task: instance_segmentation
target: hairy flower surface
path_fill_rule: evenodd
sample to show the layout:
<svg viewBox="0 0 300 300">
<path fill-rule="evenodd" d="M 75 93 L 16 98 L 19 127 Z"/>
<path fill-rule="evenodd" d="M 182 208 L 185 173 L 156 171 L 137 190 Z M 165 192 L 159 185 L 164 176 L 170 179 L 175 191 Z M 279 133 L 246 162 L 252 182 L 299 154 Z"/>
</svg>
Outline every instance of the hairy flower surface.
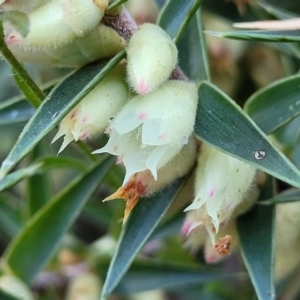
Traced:
<svg viewBox="0 0 300 300">
<path fill-rule="evenodd" d="M 51 1 L 49 0 L 0 0 L 0 7 L 5 10 L 14 10 L 24 12 L 29 12 L 45 3 Z"/>
<path fill-rule="evenodd" d="M 113 118 L 125 103 L 128 98 L 128 89 L 124 79 L 124 69 L 122 66 L 118 66 L 103 79 L 60 123 L 59 130 L 54 138 L 52 142 L 54 142 L 63 135 L 64 137 L 64 141 L 59 151 L 60 152 L 72 141 L 83 140 L 98 134 L 101 134 L 108 125 L 108 121 Z"/>
<path fill-rule="evenodd" d="M 195 189 L 195 197 L 193 203 L 184 210 L 187 211 L 193 211 L 193 217 L 184 224 L 185 232 L 188 234 L 196 228 L 200 226 L 205 228 L 209 234 L 212 244 L 216 245 L 216 234 L 218 233 L 220 224 L 224 224 L 228 223 L 234 212 L 245 200 L 250 206 L 258 194 L 256 192 L 254 196 L 248 192 L 250 188 L 255 187 L 254 180 L 256 173 L 256 169 L 250 165 L 221 152 L 216 149 L 205 144 L 203 144 L 200 152 L 196 174 Z"/>
<path fill-rule="evenodd" d="M 156 25 L 150 24 L 145 24 L 140 26 L 136 33 L 134 33 L 128 44 L 127 51 L 127 75 L 130 86 L 139 94 L 144 95 L 156 89 L 161 84 L 168 79 L 177 62 L 178 52 L 175 44 L 165 31 Z"/>
<path fill-rule="evenodd" d="M 139 201 L 140 197 L 149 196 L 163 188 L 172 182 L 177 178 L 184 176 L 192 167 L 195 163 L 197 150 L 196 144 L 194 138 L 190 138 L 189 142 L 182 149 L 171 161 L 157 171 L 157 180 L 153 177 L 152 173 L 148 170 L 136 173 L 132 175 L 126 184 L 118 189 L 115 193 L 107 197 L 104 201 L 119 199 L 124 199 L 126 202 L 126 206 L 123 221 L 125 223 L 131 211 Z"/>
<path fill-rule="evenodd" d="M 112 122 L 108 130 L 110 137 L 108 143 L 102 148 L 93 153 L 100 153 L 107 152 L 119 156 L 119 160 L 125 165 L 126 169 L 124 185 L 134 173 L 146 170 L 150 170 L 156 180 L 157 176 L 157 169 L 159 169 L 175 156 L 187 142 L 189 137 L 192 133 L 194 125 L 197 105 L 197 89 L 195 84 L 177 80 L 171 80 L 162 85 L 159 89 L 145 96 L 136 96 L 128 102 Z"/>
<path fill-rule="evenodd" d="M 28 14 L 29 24 L 29 31 L 26 37 L 24 37 L 12 26 L 8 23 L 5 23 L 5 40 L 8 45 L 13 45 L 21 47 L 42 48 L 56 48 L 65 45 L 74 41 L 77 37 L 81 37 L 85 35 L 97 26 L 105 13 L 95 4 L 93 0 L 53 0 L 37 8 Z M 108 0 L 103 0 L 107 4 L 108 6 Z"/>
<path fill-rule="evenodd" d="M 100 23 L 100 25 L 88 33 L 83 37 L 76 38 L 72 43 L 56 48 L 42 48 L 38 49 L 30 47 L 21 47 L 13 45 L 9 45 L 10 49 L 18 59 L 25 62 L 29 62 L 45 64 L 61 67 L 79 67 L 95 60 L 102 58 L 110 57 L 116 54 L 124 48 L 126 43 L 124 39 L 118 35 L 118 33 L 113 29 Z"/>
</svg>

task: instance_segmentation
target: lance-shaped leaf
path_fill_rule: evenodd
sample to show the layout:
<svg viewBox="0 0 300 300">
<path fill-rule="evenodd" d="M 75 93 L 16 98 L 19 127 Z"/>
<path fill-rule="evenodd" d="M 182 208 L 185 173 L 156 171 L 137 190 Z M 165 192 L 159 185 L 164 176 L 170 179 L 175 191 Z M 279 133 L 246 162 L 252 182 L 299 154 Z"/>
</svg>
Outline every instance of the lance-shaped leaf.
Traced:
<svg viewBox="0 0 300 300">
<path fill-rule="evenodd" d="M 77 178 L 51 200 L 29 220 L 24 228 L 20 233 L 17 238 L 12 241 L 4 255 L 4 265 L 10 272 L 27 282 L 31 281 L 51 257 L 57 248 L 59 242 L 63 235 L 76 218 L 85 204 L 110 168 L 113 160 L 110 158 L 102 162 L 95 163 L 88 171 L 78 178 Z"/>
<path fill-rule="evenodd" d="M 23 169 L 21 169 L 12 173 L 0 180 L 0 191 L 2 191 L 12 186 L 25 178 L 33 175 L 38 171 L 39 171 L 42 166 L 42 163 L 38 163 L 38 164 L 33 165 Z"/>
<path fill-rule="evenodd" d="M 20 300 L 20 298 L 9 293 L 8 293 L 2 289 L 0 289 L 0 299 L 3 300 Z"/>
<path fill-rule="evenodd" d="M 99 61 L 85 66 L 78 70 L 68 77 L 56 88 L 48 95 L 29 122 L 28 122 L 13 148 L 5 160 L 3 161 L 0 172 L 0 178 L 6 175 L 13 167 L 16 164 L 46 135 L 66 116 L 71 109 L 83 99 L 105 76 L 125 55 L 125 52 L 121 52 L 110 60 Z"/>
<path fill-rule="evenodd" d="M 163 263 L 151 264 L 135 263 L 130 269 L 116 288 L 116 292 L 125 293 L 133 293 L 155 289 L 176 288 L 181 288 L 187 285 L 205 283 L 220 280 L 232 280 L 240 276 L 244 276 L 247 274 L 237 273 L 232 273 L 232 274 L 218 268 L 204 267 L 194 267 L 182 266 L 174 264 Z"/>
<path fill-rule="evenodd" d="M 283 9 L 278 6 L 271 4 L 265 1 L 260 0 L 258 3 L 258 5 L 259 5 L 265 9 L 268 13 L 279 19 L 288 19 L 295 18 L 299 17 L 299 15 L 287 10 Z"/>
<path fill-rule="evenodd" d="M 34 108 L 26 99 L 18 97 L 18 98 L 11 99 L 0 103 L 0 125 L 4 125 L 14 123 L 25 122 L 29 120 L 32 115 L 33 115 L 35 110 Z"/>
<path fill-rule="evenodd" d="M 219 89 L 208 82 L 204 82 L 200 85 L 198 94 L 199 100 L 195 126 L 195 133 L 198 138 L 233 156 L 238 158 L 296 187 L 300 187 L 300 172 L 284 155 L 284 154 L 273 145 L 262 131 L 244 111 L 231 99 Z"/>
<path fill-rule="evenodd" d="M 179 54 L 179 58 L 180 66 L 188 77 L 198 84 L 203 80 L 208 80 L 210 76 L 209 75 L 209 68 L 208 59 L 205 40 L 203 33 L 202 22 L 202 16 L 201 9 L 198 10 L 193 18 L 182 35 L 178 43 Z"/>
<path fill-rule="evenodd" d="M 274 232 L 275 210 L 275 206 L 263 206 L 257 205 L 249 212 L 238 219 L 237 224 L 238 231 L 242 254 L 245 263 L 258 298 L 260 300 L 275 300 L 275 291 L 273 274 L 274 264 Z M 270 177 L 260 196 L 263 200 L 267 197 L 272 197 L 274 189 L 272 180 Z"/>
<path fill-rule="evenodd" d="M 190 21 L 202 3 L 202 0 L 182 0 L 180 1 L 168 1 L 162 10 L 160 15 L 158 19 L 158 25 L 162 27 L 170 36 L 176 43 L 184 29 Z"/>
<path fill-rule="evenodd" d="M 300 42 L 300 30 L 273 30 L 275 31 L 267 30 L 242 30 L 240 31 L 215 32 L 211 31 L 205 31 L 205 33 L 210 35 L 232 39 L 239 40 L 255 41 L 268 42 Z"/>
<path fill-rule="evenodd" d="M 119 6 L 128 1 L 129 0 L 112 0 L 108 8 L 106 9 L 108 10 L 113 9 Z"/>
<path fill-rule="evenodd" d="M 147 199 L 142 199 L 134 209 L 132 212 L 121 233 L 116 250 L 113 256 L 102 292 L 103 299 L 105 299 L 111 294 L 122 278 L 130 266 L 132 262 L 140 250 L 152 233 L 177 195 L 184 181 L 182 178 L 166 188 L 159 194 Z"/>
<path fill-rule="evenodd" d="M 300 101 L 299 97 L 300 75 L 298 74 L 275 82 L 253 94 L 247 101 L 245 106 L 245 110 L 262 130 L 267 134 L 269 134 L 279 127 L 291 120 L 300 114 Z"/>
<path fill-rule="evenodd" d="M 288 189 L 277 195 L 276 196 L 266 200 L 259 201 L 259 203 L 257 204 L 264 205 L 271 205 L 280 203 L 284 203 L 300 201 L 300 191 L 299 189 L 291 188 L 292 189 Z"/>
</svg>

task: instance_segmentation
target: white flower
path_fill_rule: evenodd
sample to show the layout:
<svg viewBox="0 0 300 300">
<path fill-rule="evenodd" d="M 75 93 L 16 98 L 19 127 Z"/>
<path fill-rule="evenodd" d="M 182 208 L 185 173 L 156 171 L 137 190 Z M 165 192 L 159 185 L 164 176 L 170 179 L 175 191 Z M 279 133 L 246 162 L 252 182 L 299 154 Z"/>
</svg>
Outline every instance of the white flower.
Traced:
<svg viewBox="0 0 300 300">
<path fill-rule="evenodd" d="M 187 211 L 193 210 L 193 217 L 189 224 L 187 231 L 186 229 L 187 234 L 200 226 L 205 228 L 209 234 L 212 244 L 215 245 L 216 243 L 215 237 L 219 230 L 219 225 L 228 223 L 237 207 L 242 205 L 246 209 L 251 205 L 256 198 L 257 194 L 257 189 L 253 183 L 256 175 L 256 169 L 252 166 L 221 152 L 214 148 L 207 145 L 203 144 L 200 152 L 196 174 L 195 191 L 195 197 L 193 203 L 184 210 Z M 251 194 L 247 194 L 251 188 Z"/>
<path fill-rule="evenodd" d="M 64 141 L 59 151 L 59 153 L 72 141 L 83 140 L 98 134 L 101 134 L 108 125 L 109 120 L 115 116 L 128 99 L 128 89 L 124 79 L 124 67 L 118 66 L 108 74 L 65 118 L 64 118 L 60 124 L 59 130 L 54 138 L 52 142 L 54 142 L 59 138 L 64 135 Z"/>
<path fill-rule="evenodd" d="M 116 192 L 104 199 L 104 201 L 119 199 L 124 199 L 126 202 L 126 206 L 123 221 L 125 223 L 131 211 L 139 201 L 140 197 L 144 197 L 149 196 L 160 190 L 172 182 L 177 178 L 181 177 L 187 174 L 194 164 L 196 159 L 197 149 L 196 143 L 193 137 L 191 137 L 187 145 L 183 146 L 182 150 L 169 162 L 157 171 L 157 181 L 149 170 L 142 171 L 132 175 L 126 184 L 118 189 Z"/>
<path fill-rule="evenodd" d="M 128 44 L 127 51 L 127 75 L 130 86 L 139 94 L 144 95 L 156 89 L 164 82 L 168 79 L 177 62 L 178 52 L 175 44 L 165 31 L 158 26 L 153 24 L 143 24 L 133 35 Z"/>
<path fill-rule="evenodd" d="M 187 142 L 189 137 L 192 133 L 194 125 L 197 105 L 197 89 L 195 84 L 182 81 L 172 80 L 162 85 L 159 89 L 145 96 L 136 96 L 128 102 L 112 122 L 109 128 L 110 137 L 106 146 L 93 153 L 100 153 L 107 152 L 119 156 L 126 168 L 125 184 L 132 174 L 149 169 L 156 180 L 157 176 L 157 169 L 159 169 L 175 156 Z"/>
</svg>

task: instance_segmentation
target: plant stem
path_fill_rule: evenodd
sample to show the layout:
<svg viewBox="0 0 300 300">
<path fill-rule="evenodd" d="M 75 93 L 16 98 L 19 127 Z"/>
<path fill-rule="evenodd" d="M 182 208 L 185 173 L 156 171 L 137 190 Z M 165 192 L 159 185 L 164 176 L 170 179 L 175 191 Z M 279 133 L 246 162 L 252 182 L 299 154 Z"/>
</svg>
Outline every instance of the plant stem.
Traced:
<svg viewBox="0 0 300 300">
<path fill-rule="evenodd" d="M 11 66 L 13 70 L 19 78 L 19 80 L 23 82 L 26 87 L 26 91 L 23 90 L 24 93 L 27 98 L 27 99 L 34 107 L 38 107 L 42 101 L 45 97 L 44 93 L 41 90 L 27 72 L 24 68 L 14 56 L 5 43 L 3 37 L 3 27 L 1 21 L 0 24 L 0 51 L 4 57 Z"/>
</svg>

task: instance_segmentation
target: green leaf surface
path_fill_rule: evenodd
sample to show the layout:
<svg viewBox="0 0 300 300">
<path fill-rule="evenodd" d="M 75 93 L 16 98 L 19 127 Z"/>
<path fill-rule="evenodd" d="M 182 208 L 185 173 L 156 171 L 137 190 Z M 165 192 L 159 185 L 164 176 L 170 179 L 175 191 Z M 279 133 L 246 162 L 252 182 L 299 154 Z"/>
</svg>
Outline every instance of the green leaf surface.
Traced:
<svg viewBox="0 0 300 300">
<path fill-rule="evenodd" d="M 13 295 L 9 293 L 8 293 L 2 289 L 0 289 L 0 299 L 3 300 L 22 300 L 21 298 Z"/>
<path fill-rule="evenodd" d="M 165 5 L 160 14 L 157 21 L 158 25 L 164 29 L 170 36 L 176 43 L 183 31 L 194 15 L 199 7 L 201 6 L 203 0 L 187 0 L 175 1 L 169 0 Z"/>
<path fill-rule="evenodd" d="M 27 178 L 26 187 L 27 187 L 26 208 L 26 220 L 28 219 L 35 213 L 44 205 L 46 204 L 51 197 L 49 181 L 48 173 L 44 172 L 40 172 L 34 175 Z M 47 153 L 48 145 L 46 145 L 46 141 L 44 140 L 38 143 L 29 156 L 30 161 L 33 162 L 40 157 Z"/>
<path fill-rule="evenodd" d="M 283 30 L 279 31 L 279 30 L 275 31 L 267 30 L 242 30 L 240 31 L 215 32 L 211 31 L 205 31 L 205 33 L 214 36 L 226 38 L 238 40 L 256 41 L 267 42 L 300 42 L 300 30 Z"/>
<path fill-rule="evenodd" d="M 247 101 L 245 105 L 245 110 L 256 123 L 266 134 L 270 134 L 276 129 L 294 118 L 300 114 L 300 100 L 299 96 L 300 74 L 291 76 L 275 82 L 253 94 Z"/>
<path fill-rule="evenodd" d="M 10 99 L 0 102 L 0 125 L 4 125 L 13 123 L 26 122 L 31 118 L 35 111 L 35 109 L 28 101 L 24 96 L 17 96 Z M 49 82 L 44 85 L 43 92 L 47 95 L 53 88 L 58 81 L 56 79 Z"/>
<path fill-rule="evenodd" d="M 271 144 L 267 137 L 245 112 L 231 99 L 219 89 L 213 85 L 207 82 L 203 82 L 200 86 L 198 94 L 199 100 L 195 126 L 195 133 L 197 137 L 205 142 L 214 146 L 222 151 L 240 159 L 296 187 L 300 187 L 300 172 L 284 155 L 281 151 Z"/>
<path fill-rule="evenodd" d="M 214 281 L 223 280 L 232 280 L 236 277 L 240 276 L 244 276 L 247 274 L 238 273 L 232 274 L 220 269 L 204 267 L 200 268 L 193 268 L 176 265 L 163 263 L 159 264 L 142 264 L 138 267 L 136 263 L 131 267 L 118 286 L 117 286 L 115 291 L 121 293 L 135 293 L 155 289 L 163 289 L 175 287 L 177 288 L 193 284 L 199 284 Z"/>
<path fill-rule="evenodd" d="M 12 186 L 20 181 L 25 178 L 34 174 L 39 171 L 42 165 L 43 164 L 40 163 L 21 169 L 10 174 L 0 180 L 0 191 L 2 191 Z"/>
<path fill-rule="evenodd" d="M 194 16 L 179 40 L 178 45 L 180 66 L 187 76 L 194 81 L 197 85 L 203 80 L 208 80 L 210 76 L 209 75 L 209 67 L 206 47 L 205 38 L 203 34 L 202 21 L 202 16 L 201 9 L 199 9 Z"/>
<path fill-rule="evenodd" d="M 272 198 L 265 200 L 259 201 L 259 203 L 257 204 L 264 205 L 270 205 L 274 204 L 283 203 L 293 202 L 300 201 L 300 191 L 299 189 L 291 188 L 292 189 L 288 189 Z"/>
<path fill-rule="evenodd" d="M 11 272 L 26 282 L 30 282 L 47 262 L 57 248 L 59 242 L 66 231 L 74 221 L 80 212 L 86 202 L 97 187 L 111 166 L 113 161 L 112 158 L 108 158 L 104 162 L 96 163 L 84 174 L 73 181 L 51 200 L 29 220 L 18 236 L 9 246 L 4 255 L 4 266 Z"/>
<path fill-rule="evenodd" d="M 92 63 L 81 68 L 73 73 L 68 77 L 56 88 L 50 93 L 25 127 L 18 140 L 7 157 L 3 162 L 0 171 L 0 178 L 4 176 L 12 169 L 14 165 L 20 161 L 29 151 L 63 119 L 74 106 L 80 102 L 105 76 L 121 59 L 125 57 L 125 52 L 123 51 L 110 60 L 105 60 Z"/>
<path fill-rule="evenodd" d="M 108 6 L 107 10 L 113 9 L 119 6 L 128 1 L 129 0 L 113 0 L 111 1 L 110 2 L 109 8 Z"/>
<path fill-rule="evenodd" d="M 86 171 L 87 166 L 85 162 L 81 160 L 75 158 L 64 156 L 56 157 L 52 157 L 48 156 L 50 157 L 43 157 L 37 160 L 37 161 L 42 163 L 43 164 L 42 169 L 44 171 L 50 170 L 56 168 L 66 168 L 75 169 L 81 171 Z"/>
<path fill-rule="evenodd" d="M 243 258 L 247 269 L 259 300 L 275 300 L 275 291 L 273 274 L 274 268 L 274 233 L 275 211 L 275 206 L 263 206 L 257 205 L 249 212 L 237 219 L 237 225 L 240 244 Z M 260 196 L 263 199 L 273 196 L 273 180 L 270 177 Z"/>
<path fill-rule="evenodd" d="M 135 257 L 152 233 L 178 193 L 185 180 L 181 179 L 164 189 L 161 193 L 150 198 L 140 200 L 138 204 L 131 213 L 131 214 L 123 229 L 119 238 L 117 247 L 113 256 L 102 292 L 103 299 L 105 299 L 111 294 L 122 278 L 130 266 Z"/>
<path fill-rule="evenodd" d="M 24 122 L 29 120 L 32 115 L 33 115 L 35 110 L 33 106 L 23 98 L 18 97 L 18 98 L 11 99 L 0 103 L 0 125 L 4 125 L 14 123 Z"/>
<path fill-rule="evenodd" d="M 1 229 L 6 235 L 9 239 L 10 240 L 18 233 L 21 227 L 21 223 L 16 216 L 16 214 L 20 212 L 18 212 L 14 209 L 8 206 L 5 202 L 0 199 L 0 227 Z"/>
<path fill-rule="evenodd" d="M 281 8 L 275 5 L 269 3 L 265 1 L 259 1 L 258 4 L 262 7 L 270 14 L 274 16 L 279 19 L 287 19 L 296 18 L 300 16 L 297 14 Z"/>
</svg>

